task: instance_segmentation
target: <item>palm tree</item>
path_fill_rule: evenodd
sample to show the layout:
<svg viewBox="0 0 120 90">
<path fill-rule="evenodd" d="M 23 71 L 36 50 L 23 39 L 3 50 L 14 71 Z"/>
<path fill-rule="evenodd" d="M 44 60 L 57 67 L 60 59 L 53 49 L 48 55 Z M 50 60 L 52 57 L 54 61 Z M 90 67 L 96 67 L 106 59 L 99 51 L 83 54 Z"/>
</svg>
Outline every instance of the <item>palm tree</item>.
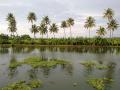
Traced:
<svg viewBox="0 0 120 90">
<path fill-rule="evenodd" d="M 111 8 L 107 8 L 109 9 L 106 9 L 103 15 L 103 17 L 107 19 L 108 21 L 108 23 L 109 25 L 114 16 L 114 12 Z M 110 39 L 111 37 L 112 31 L 110 30 Z M 108 31 L 110 28 L 109 27 L 108 25 L 107 27 Z"/>
<path fill-rule="evenodd" d="M 96 33 L 99 35 L 97 36 L 101 36 L 100 37 L 105 35 L 106 33 L 105 28 L 101 26 L 100 26 Z"/>
<path fill-rule="evenodd" d="M 38 29 L 40 33 L 41 35 L 42 33 L 42 37 L 43 39 L 43 35 L 47 33 L 47 28 L 46 24 L 42 23 L 41 23 Z"/>
<path fill-rule="evenodd" d="M 58 26 L 54 23 L 50 26 L 50 32 L 53 33 L 55 39 L 55 33 L 57 33 L 59 29 L 58 30 Z"/>
<path fill-rule="evenodd" d="M 6 20 L 8 21 L 8 29 L 10 33 L 11 31 L 11 36 L 15 36 L 14 35 L 15 32 L 17 34 L 16 30 L 17 32 L 16 21 L 14 15 L 12 13 L 8 13 Z"/>
<path fill-rule="evenodd" d="M 87 29 L 89 29 L 89 39 L 90 37 L 90 29 L 94 27 L 95 27 L 95 19 L 93 17 L 89 16 L 90 17 L 87 17 L 84 27 Z"/>
<path fill-rule="evenodd" d="M 62 21 L 61 26 L 62 29 L 63 27 L 64 31 L 64 37 L 66 38 L 65 28 L 67 28 L 67 24 L 66 21 Z"/>
<path fill-rule="evenodd" d="M 42 22 L 43 23 L 47 26 L 47 29 L 48 29 L 48 28 L 48 24 L 50 28 L 50 20 L 48 16 L 44 16 L 46 17 L 43 17 Z M 48 30 L 47 31 L 47 37 L 48 39 L 48 34 L 49 30 Z"/>
<path fill-rule="evenodd" d="M 67 25 L 70 29 L 70 37 L 72 37 L 71 26 L 75 25 L 74 24 L 74 19 L 70 18 L 68 18 L 67 23 Z"/>
<path fill-rule="evenodd" d="M 107 8 L 109 9 L 106 9 L 103 15 L 104 18 L 108 19 L 109 22 L 112 18 L 113 20 L 114 12 L 111 8 Z"/>
<path fill-rule="evenodd" d="M 112 19 L 108 24 L 107 22 L 108 27 L 107 27 L 110 31 L 110 39 L 111 37 L 112 36 L 113 36 L 113 32 L 115 29 L 118 29 L 119 25 L 115 19 Z M 111 34 L 112 34 L 112 35 L 111 35 Z"/>
<path fill-rule="evenodd" d="M 28 18 L 28 21 L 32 23 L 33 26 L 33 22 L 35 22 L 37 20 L 36 15 L 34 12 L 30 12 L 28 15 L 27 20 Z"/>
<path fill-rule="evenodd" d="M 39 32 L 38 29 L 38 28 L 35 24 L 33 25 L 32 26 L 31 31 L 34 35 L 34 40 L 36 38 L 35 34 Z"/>
</svg>

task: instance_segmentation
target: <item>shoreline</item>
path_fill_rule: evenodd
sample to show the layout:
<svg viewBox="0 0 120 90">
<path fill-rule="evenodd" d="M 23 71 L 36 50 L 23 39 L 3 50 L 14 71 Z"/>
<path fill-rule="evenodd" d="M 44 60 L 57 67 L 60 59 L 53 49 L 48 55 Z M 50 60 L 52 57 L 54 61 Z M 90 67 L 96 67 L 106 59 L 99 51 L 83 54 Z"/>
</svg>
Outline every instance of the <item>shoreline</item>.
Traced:
<svg viewBox="0 0 120 90">
<path fill-rule="evenodd" d="M 10 44 L 0 44 L 0 47 L 4 46 L 3 47 L 5 46 L 8 47 L 6 46 L 11 47 L 15 47 L 13 46 L 18 47 L 25 47 L 23 46 L 32 47 L 77 47 L 75 48 L 84 47 L 93 47 L 97 48 L 101 47 L 105 48 L 106 47 L 120 47 L 120 46 L 105 46 L 91 45 L 44 45 L 32 44 L 34 45 L 30 44 L 12 44 L 14 45 Z"/>
</svg>

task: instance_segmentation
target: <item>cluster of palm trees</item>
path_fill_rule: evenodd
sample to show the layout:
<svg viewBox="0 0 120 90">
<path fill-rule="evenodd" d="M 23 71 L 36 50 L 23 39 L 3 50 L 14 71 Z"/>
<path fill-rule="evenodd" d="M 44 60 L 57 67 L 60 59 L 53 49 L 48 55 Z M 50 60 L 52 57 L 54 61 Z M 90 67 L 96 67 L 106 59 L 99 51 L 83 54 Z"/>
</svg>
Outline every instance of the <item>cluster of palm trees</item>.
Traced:
<svg viewBox="0 0 120 90">
<path fill-rule="evenodd" d="M 31 24 L 31 34 L 32 32 L 34 34 L 34 38 L 36 38 L 36 33 L 40 33 L 42 36 L 43 39 L 43 35 L 47 35 L 47 39 L 49 37 L 48 35 L 49 31 L 51 33 L 53 33 L 55 39 L 55 32 L 56 34 L 59 30 L 59 28 L 57 24 L 55 23 L 51 23 L 51 21 L 48 16 L 43 17 L 41 22 L 40 25 L 37 26 L 35 23 L 37 20 L 36 14 L 34 12 L 30 12 L 28 15 L 27 19 Z M 106 30 L 107 28 L 110 32 L 110 38 L 114 36 L 113 35 L 114 30 L 118 29 L 119 25 L 115 18 L 114 19 L 114 15 L 115 15 L 113 10 L 111 8 L 107 8 L 109 9 L 106 9 L 103 15 L 103 16 L 108 22 L 106 26 L 107 27 L 99 26 L 99 27 L 96 33 L 99 34 L 97 35 L 101 37 L 104 36 L 106 34 Z M 11 35 L 14 35 L 15 32 L 17 35 L 16 21 L 14 15 L 11 13 L 9 13 L 7 17 L 8 25 L 8 29 L 11 33 Z M 72 18 L 68 18 L 68 19 L 61 22 L 60 28 L 63 28 L 64 32 L 64 38 L 66 38 L 66 32 L 65 32 L 66 30 L 64 29 L 69 28 L 70 28 L 70 38 L 72 37 L 72 33 L 71 28 L 74 24 L 74 19 Z M 90 16 L 88 17 L 86 18 L 88 19 L 86 19 L 84 27 L 89 30 L 89 39 L 90 37 L 90 30 L 97 25 L 96 24 L 94 17 Z"/>
</svg>

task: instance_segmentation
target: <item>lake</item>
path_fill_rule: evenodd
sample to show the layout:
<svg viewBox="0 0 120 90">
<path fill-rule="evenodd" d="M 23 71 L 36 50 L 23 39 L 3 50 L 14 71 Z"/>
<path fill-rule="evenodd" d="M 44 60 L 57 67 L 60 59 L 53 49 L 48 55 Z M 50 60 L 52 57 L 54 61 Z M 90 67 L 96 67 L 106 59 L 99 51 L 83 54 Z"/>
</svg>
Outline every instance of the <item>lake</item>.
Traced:
<svg viewBox="0 0 120 90">
<path fill-rule="evenodd" d="M 32 90 L 97 90 L 87 83 L 87 80 L 90 78 L 102 78 L 107 77 L 105 78 L 110 78 L 114 81 L 105 86 L 105 90 L 120 90 L 120 48 L 116 47 L 35 47 L 31 46 L 27 47 L 28 46 L 22 47 L 13 47 L 12 47 L 4 46 L 0 47 L 0 86 L 1 88 L 7 86 L 7 85 L 20 80 L 24 80 L 26 81 L 34 79 L 38 79 L 42 81 L 43 83 L 42 87 L 35 89 Z M 28 65 L 23 65 L 18 67 L 14 69 L 13 70 L 9 68 L 9 66 L 11 59 L 16 59 L 17 61 L 21 61 L 25 59 L 26 58 L 33 57 L 31 56 L 36 57 L 34 56 L 39 57 L 47 59 L 53 59 L 64 60 L 70 62 L 70 64 L 64 66 L 58 65 L 56 67 L 50 68 L 37 68 L 35 69 L 31 67 Z M 111 69 L 99 70 L 95 68 L 91 69 L 87 69 L 82 65 L 79 63 L 83 61 L 88 61 L 86 60 L 91 60 L 103 65 L 108 65 L 115 66 Z"/>
</svg>

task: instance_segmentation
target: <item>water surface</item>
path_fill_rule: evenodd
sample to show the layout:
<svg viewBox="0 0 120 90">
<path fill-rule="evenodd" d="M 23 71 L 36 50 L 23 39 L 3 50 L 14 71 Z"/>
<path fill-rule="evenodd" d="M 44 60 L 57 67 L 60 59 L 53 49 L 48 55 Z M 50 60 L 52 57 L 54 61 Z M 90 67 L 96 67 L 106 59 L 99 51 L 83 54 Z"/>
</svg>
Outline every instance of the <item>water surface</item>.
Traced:
<svg viewBox="0 0 120 90">
<path fill-rule="evenodd" d="M 114 47 L 115 48 L 106 47 L 102 48 L 82 47 L 0 47 L 0 86 L 1 88 L 13 82 L 18 82 L 16 81 L 23 80 L 28 81 L 33 79 L 37 79 L 42 80 L 43 84 L 44 85 L 40 88 L 36 89 L 33 90 L 95 90 L 92 86 L 88 85 L 87 80 L 90 78 L 104 78 L 104 77 L 108 78 L 112 78 L 114 81 L 108 85 L 106 86 L 106 90 L 119 90 L 120 86 L 120 48 Z M 19 61 L 32 56 L 38 56 L 42 58 L 50 59 L 54 58 L 56 59 L 65 60 L 70 62 L 70 64 L 63 66 L 59 65 L 53 68 L 39 68 L 35 69 L 27 65 L 23 65 L 15 69 L 9 69 L 9 64 L 12 59 L 15 59 Z M 110 65 L 114 65 L 114 68 L 105 70 L 101 70 L 93 69 L 90 70 L 85 68 L 85 67 L 80 64 L 81 61 L 85 61 L 86 60 L 94 60 L 101 64 Z M 75 86 L 72 84 L 76 83 L 77 85 Z"/>
</svg>

